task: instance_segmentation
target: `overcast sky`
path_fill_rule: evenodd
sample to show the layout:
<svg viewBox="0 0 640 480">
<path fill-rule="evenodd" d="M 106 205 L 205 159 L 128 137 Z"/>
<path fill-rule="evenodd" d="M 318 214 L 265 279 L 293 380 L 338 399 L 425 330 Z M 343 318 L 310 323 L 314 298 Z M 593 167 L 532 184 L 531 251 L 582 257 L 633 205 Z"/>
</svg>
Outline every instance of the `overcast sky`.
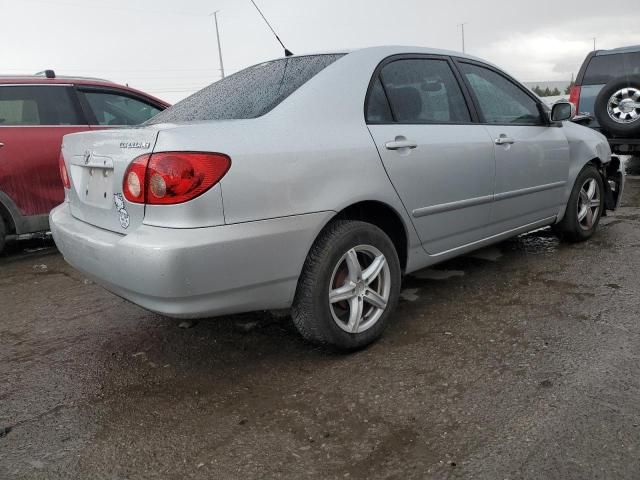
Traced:
<svg viewBox="0 0 640 480">
<path fill-rule="evenodd" d="M 225 71 L 230 73 L 264 60 L 282 56 L 282 51 L 248 0 L 32 0 L 0 0 L 0 73 L 31 73 L 51 67 L 59 74 L 98 76 L 136 87 L 173 102 L 219 79 L 218 58 L 212 12 L 218 9 Z M 425 0 L 256 0 L 290 50 L 300 53 L 390 44 L 428 46 L 461 51 L 460 23 L 465 22 L 467 52 L 496 63 L 523 81 L 569 80 L 593 45 L 592 37 L 597 37 L 597 48 L 612 48 L 640 43 L 640 9 L 631 8 L 639 0 L 583 0 L 579 2 L 500 0 L 449 0 L 436 2 Z"/>
</svg>

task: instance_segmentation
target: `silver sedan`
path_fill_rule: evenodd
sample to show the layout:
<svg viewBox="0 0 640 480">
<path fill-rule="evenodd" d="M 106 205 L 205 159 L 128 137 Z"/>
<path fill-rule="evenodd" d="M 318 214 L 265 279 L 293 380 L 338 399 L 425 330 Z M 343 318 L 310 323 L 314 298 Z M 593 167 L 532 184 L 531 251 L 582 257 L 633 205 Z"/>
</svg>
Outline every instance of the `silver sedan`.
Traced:
<svg viewBox="0 0 640 480">
<path fill-rule="evenodd" d="M 258 64 L 215 83 L 154 117 L 141 127 L 66 135 L 59 164 L 67 199 L 50 214 L 53 237 L 67 261 L 111 291 L 150 310 L 179 318 L 206 317 L 253 310 L 291 308 L 293 321 L 304 338 L 347 350 L 362 348 L 378 338 L 390 320 L 399 296 L 402 275 L 484 246 L 543 226 L 551 226 L 568 241 L 584 241 L 593 235 L 603 212 L 617 208 L 625 181 L 619 163 L 601 134 L 568 121 L 573 113 L 569 103 L 556 104 L 551 112 L 533 93 L 498 68 L 478 59 L 453 52 L 411 47 L 376 47 L 349 52 L 290 57 Z"/>
</svg>

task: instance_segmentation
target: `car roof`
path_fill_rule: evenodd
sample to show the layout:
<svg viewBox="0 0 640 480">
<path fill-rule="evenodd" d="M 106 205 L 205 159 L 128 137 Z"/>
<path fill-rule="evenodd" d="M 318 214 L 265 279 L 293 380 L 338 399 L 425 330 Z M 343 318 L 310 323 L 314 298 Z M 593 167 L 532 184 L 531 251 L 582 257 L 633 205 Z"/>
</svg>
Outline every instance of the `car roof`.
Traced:
<svg viewBox="0 0 640 480">
<path fill-rule="evenodd" d="M 452 56 L 460 58 L 466 58 L 471 60 L 480 61 L 484 63 L 490 63 L 483 59 L 457 51 L 420 46 L 398 45 L 384 45 L 380 46 L 373 46 L 356 49 L 348 49 L 325 51 L 320 51 L 302 54 L 292 56 L 297 57 L 315 55 L 325 55 L 346 54 L 358 52 L 363 52 L 378 53 L 382 56 L 387 56 L 397 54 L 409 54 L 413 53 L 420 54 L 433 55 Z"/>
<path fill-rule="evenodd" d="M 482 58 L 457 51 L 427 47 L 400 45 L 387 45 L 383 46 L 374 46 L 355 49 L 348 49 L 325 51 L 319 51 L 301 54 L 296 54 L 289 58 L 319 55 L 335 55 L 362 54 L 375 56 L 379 56 L 381 61 L 387 57 L 395 55 L 413 54 L 432 55 L 447 56 L 476 61 L 493 67 L 508 74 L 504 69 Z M 281 60 L 287 57 L 280 57 L 258 63 L 258 65 L 270 61 Z"/>
<path fill-rule="evenodd" d="M 90 77 L 66 76 L 57 76 L 54 78 L 48 78 L 42 75 L 0 75 L 0 84 L 14 83 L 25 84 L 67 84 L 71 83 L 76 84 L 115 86 L 118 85 L 108 80 Z"/>
<path fill-rule="evenodd" d="M 110 88 L 115 88 L 148 98 L 156 102 L 165 106 L 170 106 L 169 103 L 145 92 L 134 88 L 103 79 L 88 77 L 66 76 L 57 76 L 51 79 L 41 75 L 0 75 L 0 85 L 75 85 Z"/>
<path fill-rule="evenodd" d="M 595 56 L 608 55 L 624 53 L 629 53 L 640 52 L 640 45 L 636 45 L 634 46 L 629 46 L 612 49 L 606 50 L 599 50 L 595 52 Z"/>
</svg>

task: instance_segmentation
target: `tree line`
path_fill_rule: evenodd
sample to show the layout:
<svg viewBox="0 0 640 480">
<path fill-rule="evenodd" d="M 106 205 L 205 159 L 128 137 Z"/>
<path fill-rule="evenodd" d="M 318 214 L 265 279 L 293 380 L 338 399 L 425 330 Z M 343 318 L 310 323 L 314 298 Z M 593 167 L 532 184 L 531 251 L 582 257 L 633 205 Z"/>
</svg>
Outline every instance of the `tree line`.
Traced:
<svg viewBox="0 0 640 480">
<path fill-rule="evenodd" d="M 560 96 L 562 93 L 557 87 L 552 90 L 548 87 L 544 89 L 537 85 L 532 89 L 535 94 L 541 97 L 556 96 Z M 564 95 L 569 95 L 571 87 L 574 83 L 573 80 L 567 87 L 564 91 Z"/>
</svg>

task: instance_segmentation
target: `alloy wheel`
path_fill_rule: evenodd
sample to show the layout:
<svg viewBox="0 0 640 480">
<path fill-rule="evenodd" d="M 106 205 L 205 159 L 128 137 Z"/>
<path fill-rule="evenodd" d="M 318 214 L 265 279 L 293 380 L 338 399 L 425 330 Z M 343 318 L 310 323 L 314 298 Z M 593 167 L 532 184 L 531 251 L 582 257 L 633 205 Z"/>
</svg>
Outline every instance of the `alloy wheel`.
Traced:
<svg viewBox="0 0 640 480">
<path fill-rule="evenodd" d="M 598 217 L 601 204 L 599 183 L 593 178 L 588 178 L 582 186 L 578 199 L 577 217 L 580 227 L 584 230 L 590 230 L 593 226 Z"/>
<path fill-rule="evenodd" d="M 329 301 L 331 313 L 334 321 L 343 330 L 351 334 L 361 333 L 369 329 L 377 323 L 383 314 L 389 301 L 391 286 L 391 276 L 386 257 L 376 248 L 370 245 L 359 245 L 346 252 L 340 259 L 334 269 L 331 277 L 329 291 Z"/>
<path fill-rule="evenodd" d="M 635 88 L 629 87 L 617 91 L 611 96 L 607 104 L 607 111 L 610 118 L 618 123 L 625 124 L 632 123 L 640 118 L 640 90 Z"/>
</svg>

